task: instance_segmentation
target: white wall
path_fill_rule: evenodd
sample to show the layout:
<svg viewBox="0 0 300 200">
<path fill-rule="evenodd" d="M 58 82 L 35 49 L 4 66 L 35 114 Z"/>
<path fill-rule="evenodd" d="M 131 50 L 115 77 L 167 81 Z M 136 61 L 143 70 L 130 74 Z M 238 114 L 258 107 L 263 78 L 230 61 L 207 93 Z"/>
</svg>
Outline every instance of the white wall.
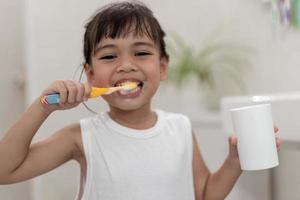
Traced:
<svg viewBox="0 0 300 200">
<path fill-rule="evenodd" d="M 223 24 L 230 24 L 227 35 L 236 39 L 247 42 L 257 47 L 257 53 L 254 64 L 254 69 L 245 76 L 249 93 L 264 93 L 288 91 L 299 89 L 300 83 L 297 76 L 300 72 L 298 54 L 300 50 L 298 32 L 287 32 L 283 38 L 277 32 L 273 33 L 268 8 L 262 4 L 260 0 L 204 0 L 200 1 L 196 0 L 177 1 L 171 0 L 146 0 L 147 4 L 151 7 L 165 29 L 169 32 L 177 31 L 186 38 L 189 43 L 197 43 L 217 27 Z M 76 68 L 82 61 L 82 44 L 83 26 L 90 15 L 100 6 L 110 1 L 92 0 L 88 1 L 72 0 L 56 0 L 48 1 L 26 0 L 26 62 L 28 83 L 27 104 L 33 101 L 48 84 L 56 79 L 62 79 L 71 78 Z M 35 199 L 70 199 L 75 195 L 78 182 L 78 176 L 79 170 L 75 163 L 70 163 L 42 177 L 35 179 L 34 183 Z M 175 89 L 163 87 L 163 93 L 158 93 L 155 104 L 164 109 L 187 113 L 196 121 L 210 121 L 210 117 L 219 123 L 218 118 L 211 114 L 207 114 L 201 105 L 201 101 L 199 93 L 199 88 L 195 87 L 184 93 L 177 93 Z M 80 107 L 74 110 L 54 113 L 38 133 L 36 139 L 40 139 L 48 136 L 66 124 L 83 117 L 90 115 L 84 108 Z M 206 135 L 207 146 L 202 147 L 205 154 L 212 166 L 218 164 L 225 155 L 226 142 L 222 135 Z M 100 112 L 107 107 L 101 102 L 92 105 Z M 215 145 L 215 138 L 221 139 L 219 146 Z M 203 136 L 202 131 L 198 130 L 199 138 Z M 215 160 L 209 157 L 219 155 Z M 222 131 L 217 128 L 213 132 Z M 172 99 L 171 103 L 165 99 Z M 174 99 L 174 95 L 179 97 Z"/>
<path fill-rule="evenodd" d="M 22 27 L 21 22 L 23 5 L 17 0 L 13 0 L 9 1 L 0 1 L 0 67 L 0 97 L 1 101 L 0 108 L 0 138 L 2 134 L 24 109 L 24 89 L 22 85 L 22 76 L 24 76 L 22 68 L 22 44 L 21 40 L 22 34 Z M 0 186 L 0 195 L 1 199 L 20 200 L 18 199 L 29 200 L 30 196 L 30 190 L 28 181 L 23 183 L 15 184 L 7 186 Z"/>
</svg>

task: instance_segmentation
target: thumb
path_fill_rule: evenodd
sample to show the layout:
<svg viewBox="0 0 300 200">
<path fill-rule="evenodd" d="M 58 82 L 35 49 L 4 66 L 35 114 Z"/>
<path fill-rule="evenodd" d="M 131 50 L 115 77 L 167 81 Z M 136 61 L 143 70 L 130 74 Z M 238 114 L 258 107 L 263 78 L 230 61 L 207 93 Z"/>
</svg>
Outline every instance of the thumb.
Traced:
<svg viewBox="0 0 300 200">
<path fill-rule="evenodd" d="M 235 136 L 231 136 L 228 138 L 229 148 L 229 155 L 234 156 L 234 157 L 238 156 L 237 144 L 238 140 L 237 142 L 237 137 Z"/>
</svg>

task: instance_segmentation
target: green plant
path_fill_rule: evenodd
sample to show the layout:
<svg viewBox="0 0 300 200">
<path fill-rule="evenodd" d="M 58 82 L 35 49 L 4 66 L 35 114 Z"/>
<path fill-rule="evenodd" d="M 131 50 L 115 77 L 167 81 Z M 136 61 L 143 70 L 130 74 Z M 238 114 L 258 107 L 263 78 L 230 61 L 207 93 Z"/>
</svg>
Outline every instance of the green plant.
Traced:
<svg viewBox="0 0 300 200">
<path fill-rule="evenodd" d="M 175 34 L 173 36 L 167 43 L 167 47 L 171 58 L 169 80 L 174 83 L 180 88 L 192 78 L 198 80 L 202 88 L 206 87 L 207 92 L 213 93 L 217 91 L 227 83 L 231 82 L 241 91 L 245 91 L 245 84 L 243 80 L 243 72 L 251 66 L 251 61 L 253 50 L 250 46 L 233 41 L 225 40 L 220 38 L 220 31 L 212 33 L 206 40 L 205 39 L 198 49 L 189 45 L 179 36 Z M 220 94 L 215 101 L 219 101 L 220 96 L 227 94 Z M 218 85 L 220 78 L 223 83 Z"/>
</svg>

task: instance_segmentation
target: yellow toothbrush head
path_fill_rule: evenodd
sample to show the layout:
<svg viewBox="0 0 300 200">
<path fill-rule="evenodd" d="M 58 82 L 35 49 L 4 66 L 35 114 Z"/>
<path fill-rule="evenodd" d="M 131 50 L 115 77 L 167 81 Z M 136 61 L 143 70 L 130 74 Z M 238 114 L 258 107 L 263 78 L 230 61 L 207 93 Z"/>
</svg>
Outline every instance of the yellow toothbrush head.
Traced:
<svg viewBox="0 0 300 200">
<path fill-rule="evenodd" d="M 132 90 L 138 87 L 138 83 L 134 82 L 131 82 L 127 81 L 129 82 L 125 82 L 121 84 L 120 85 L 120 86 L 108 88 L 110 89 L 106 92 L 104 93 L 106 94 L 110 94 L 117 91 L 124 90 Z"/>
<path fill-rule="evenodd" d="M 120 85 L 121 86 L 106 88 L 102 88 L 92 87 L 92 92 L 91 90 L 90 98 L 94 98 L 98 97 L 102 95 L 107 95 L 120 90 L 131 90 L 136 88 L 137 86 L 138 88 L 138 83 L 134 82 L 125 82 Z"/>
</svg>

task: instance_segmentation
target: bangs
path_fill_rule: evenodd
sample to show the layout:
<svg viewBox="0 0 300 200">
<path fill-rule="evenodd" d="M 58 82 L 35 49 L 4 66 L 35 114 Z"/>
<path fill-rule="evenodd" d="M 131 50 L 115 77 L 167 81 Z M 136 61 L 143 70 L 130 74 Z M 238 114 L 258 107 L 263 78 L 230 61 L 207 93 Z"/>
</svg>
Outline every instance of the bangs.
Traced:
<svg viewBox="0 0 300 200">
<path fill-rule="evenodd" d="M 124 13 L 128 15 L 126 16 L 118 16 L 117 15 L 115 19 L 110 19 L 106 24 L 100 25 L 99 24 L 98 30 L 96 34 L 95 43 L 99 43 L 100 42 L 102 38 L 113 38 L 111 39 L 120 38 L 124 38 L 128 36 L 129 34 L 133 34 L 135 36 L 142 36 L 146 35 L 150 39 L 154 41 L 158 41 L 159 34 L 157 32 L 151 25 L 150 19 L 147 19 L 145 16 L 141 15 L 139 17 L 138 13 Z"/>
<path fill-rule="evenodd" d="M 141 3 L 136 3 L 124 2 L 122 3 L 116 3 L 110 4 L 98 11 L 87 24 L 85 27 L 86 31 L 84 37 L 84 54 L 87 62 L 89 62 L 91 57 L 90 53 L 94 54 L 95 49 L 101 40 L 105 38 L 110 38 L 114 39 L 119 38 L 124 38 L 131 34 L 135 36 L 145 36 L 145 35 L 161 48 L 162 41 L 165 34 L 162 30 L 158 22 L 154 17 L 152 11 L 145 6 Z"/>
</svg>

